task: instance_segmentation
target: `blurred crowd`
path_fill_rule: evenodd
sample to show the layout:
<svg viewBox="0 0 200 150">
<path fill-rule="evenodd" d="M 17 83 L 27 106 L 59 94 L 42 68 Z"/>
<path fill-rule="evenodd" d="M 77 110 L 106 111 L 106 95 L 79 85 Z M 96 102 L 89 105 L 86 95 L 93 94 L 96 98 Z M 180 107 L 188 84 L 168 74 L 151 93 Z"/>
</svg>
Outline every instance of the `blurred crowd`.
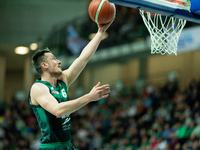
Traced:
<svg viewBox="0 0 200 150">
<path fill-rule="evenodd" d="M 200 81 L 193 79 L 188 84 L 186 87 L 180 87 L 178 81 L 170 82 L 168 81 L 165 85 L 159 86 L 151 85 L 147 85 L 138 91 L 135 87 L 125 87 L 119 91 L 113 88 L 109 98 L 101 100 L 97 102 L 93 102 L 76 112 L 72 114 L 72 141 L 75 147 L 81 150 L 200 150 L 200 100 Z M 18 101 L 13 98 L 11 101 L 1 101 L 0 116 L 0 149 L 5 150 L 36 150 L 39 146 L 40 130 L 33 114 L 27 102 L 22 101 Z"/>
<path fill-rule="evenodd" d="M 200 150 L 200 107 L 199 103 L 200 93 L 200 82 L 195 80 L 191 80 L 186 87 L 179 87 L 177 81 L 172 82 L 168 82 L 164 85 L 160 87 L 151 85 L 146 86 L 138 92 L 134 87 L 124 88 L 120 92 L 113 89 L 110 97 L 106 100 L 102 100 L 97 103 L 92 103 L 87 107 L 84 108 L 73 114 L 73 130 L 74 144 L 78 149 L 85 150 L 160 150 Z"/>
</svg>

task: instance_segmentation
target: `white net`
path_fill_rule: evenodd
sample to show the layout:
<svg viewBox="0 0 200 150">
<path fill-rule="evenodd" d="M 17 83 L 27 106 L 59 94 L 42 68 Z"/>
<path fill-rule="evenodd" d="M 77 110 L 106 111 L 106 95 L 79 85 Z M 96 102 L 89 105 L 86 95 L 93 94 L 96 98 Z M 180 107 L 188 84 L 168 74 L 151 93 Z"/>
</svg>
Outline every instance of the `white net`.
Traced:
<svg viewBox="0 0 200 150">
<path fill-rule="evenodd" d="M 148 29 L 151 39 L 151 54 L 154 54 L 159 53 L 163 55 L 166 54 L 173 54 L 177 55 L 177 48 L 179 39 L 181 32 L 184 27 L 186 23 L 186 20 L 181 19 L 167 16 L 163 16 L 159 14 L 155 14 L 141 10 L 140 11 L 140 15 L 142 16 L 144 23 Z"/>
</svg>

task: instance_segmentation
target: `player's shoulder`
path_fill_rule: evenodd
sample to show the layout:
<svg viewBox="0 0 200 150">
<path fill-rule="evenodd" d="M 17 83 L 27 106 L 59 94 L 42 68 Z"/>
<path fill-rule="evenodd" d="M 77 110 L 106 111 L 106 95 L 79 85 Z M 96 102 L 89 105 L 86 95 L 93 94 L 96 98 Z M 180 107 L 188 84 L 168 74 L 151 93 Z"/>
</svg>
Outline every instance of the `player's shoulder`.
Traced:
<svg viewBox="0 0 200 150">
<path fill-rule="evenodd" d="M 35 106 L 39 105 L 38 100 L 38 98 L 48 92 L 48 90 L 49 90 L 47 86 L 42 83 L 38 82 L 35 82 L 32 86 L 30 90 L 30 94 L 31 102 L 32 105 L 37 105 Z"/>
<path fill-rule="evenodd" d="M 31 88 L 31 91 L 41 91 L 48 90 L 48 88 L 45 84 L 38 82 L 37 82 L 33 84 Z"/>
</svg>

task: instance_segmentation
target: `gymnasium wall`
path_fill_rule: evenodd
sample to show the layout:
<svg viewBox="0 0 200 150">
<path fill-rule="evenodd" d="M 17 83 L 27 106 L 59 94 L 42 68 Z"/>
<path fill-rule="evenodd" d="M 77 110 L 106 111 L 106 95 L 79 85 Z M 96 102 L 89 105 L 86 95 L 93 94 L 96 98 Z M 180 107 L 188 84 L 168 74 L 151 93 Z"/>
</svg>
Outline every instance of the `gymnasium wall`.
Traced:
<svg viewBox="0 0 200 150">
<path fill-rule="evenodd" d="M 5 79 L 6 72 L 5 74 L 6 70 L 6 58 L 4 56 L 0 56 L 0 100 L 4 99 L 3 98 L 4 93 L 3 95 L 4 91 Z"/>
<path fill-rule="evenodd" d="M 125 80 L 129 79 L 129 83 L 128 81 L 127 84 L 132 84 L 138 76 L 139 65 L 139 61 L 136 59 L 135 59 L 125 63 L 112 63 L 107 65 L 92 67 L 85 67 L 87 68 L 83 71 L 82 78 L 82 82 L 83 82 L 82 86 L 84 87 L 85 91 L 89 91 L 91 88 L 99 82 L 101 82 L 101 84 L 107 84 L 107 83 L 111 84 L 111 86 L 118 80 L 122 80 L 127 81 Z"/>
<path fill-rule="evenodd" d="M 146 58 L 147 63 L 146 72 L 146 79 L 145 79 L 147 84 L 158 84 L 163 85 L 168 79 L 169 73 L 175 71 L 177 72 L 177 76 L 180 82 L 180 86 L 185 86 L 191 78 L 199 79 L 200 75 L 200 71 L 199 67 L 200 63 L 200 51 L 192 51 L 194 52 L 183 53 L 179 53 L 177 56 L 173 55 L 151 55 L 150 57 Z M 134 59 L 124 63 L 115 63 L 109 64 L 105 66 L 87 67 L 86 68 L 81 75 L 82 82 L 83 84 L 81 85 L 87 93 L 99 80 L 102 84 L 108 83 L 112 86 L 115 82 L 115 81 L 120 80 L 124 81 L 124 85 L 129 87 L 135 84 L 139 77 L 140 67 L 140 60 L 138 59 Z"/>
<path fill-rule="evenodd" d="M 200 62 L 200 58 L 199 60 L 200 55 L 200 51 L 194 51 L 196 52 L 181 53 L 177 55 L 179 56 L 170 55 L 166 55 L 162 56 L 158 55 L 152 55 L 152 56 L 148 58 L 148 63 L 147 74 L 149 81 L 154 83 L 161 82 L 161 83 L 165 82 L 168 77 L 168 75 L 171 71 L 175 71 L 179 74 L 178 75 L 180 82 L 181 85 L 186 85 L 189 79 L 194 78 L 198 79 L 200 74 L 199 66 Z"/>
<path fill-rule="evenodd" d="M 23 85 L 23 74 L 22 76 L 23 72 L 21 71 L 7 71 L 6 74 L 5 82 L 4 91 L 4 96 L 3 100 L 8 101 L 12 100 L 12 97 L 14 97 L 17 91 L 22 90 L 24 90 Z"/>
</svg>

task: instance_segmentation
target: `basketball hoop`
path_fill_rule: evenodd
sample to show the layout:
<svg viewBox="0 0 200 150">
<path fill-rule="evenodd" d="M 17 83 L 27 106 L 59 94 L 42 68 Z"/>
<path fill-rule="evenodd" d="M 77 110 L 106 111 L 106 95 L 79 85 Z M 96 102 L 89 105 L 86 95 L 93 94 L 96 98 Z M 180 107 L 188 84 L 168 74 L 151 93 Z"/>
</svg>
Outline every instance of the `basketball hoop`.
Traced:
<svg viewBox="0 0 200 150">
<path fill-rule="evenodd" d="M 143 19 L 144 23 L 146 26 L 150 34 L 151 42 L 151 54 L 155 54 L 159 53 L 163 55 L 166 54 L 173 54 L 177 55 L 177 48 L 179 39 L 181 32 L 184 27 L 186 23 L 186 20 L 181 19 L 167 16 L 164 16 L 160 14 L 156 14 L 140 10 L 139 12 Z"/>
</svg>

